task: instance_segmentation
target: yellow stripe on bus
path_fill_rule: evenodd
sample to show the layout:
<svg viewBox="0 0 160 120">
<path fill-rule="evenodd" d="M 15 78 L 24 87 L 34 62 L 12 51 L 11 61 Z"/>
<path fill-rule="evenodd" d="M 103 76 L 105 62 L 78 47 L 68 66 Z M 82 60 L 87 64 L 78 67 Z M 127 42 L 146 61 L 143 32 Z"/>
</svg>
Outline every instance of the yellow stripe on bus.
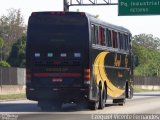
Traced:
<svg viewBox="0 0 160 120">
<path fill-rule="evenodd" d="M 97 84 L 102 80 L 104 83 L 106 80 L 107 86 L 107 93 L 108 95 L 113 97 L 117 97 L 121 96 L 124 92 L 125 91 L 121 89 L 116 87 L 117 86 L 114 86 L 110 80 L 109 80 L 105 71 L 105 60 L 104 62 L 106 55 L 109 53 L 107 52 L 101 52 L 96 58 L 95 62 L 94 63 L 93 69 L 95 78 Z"/>
</svg>

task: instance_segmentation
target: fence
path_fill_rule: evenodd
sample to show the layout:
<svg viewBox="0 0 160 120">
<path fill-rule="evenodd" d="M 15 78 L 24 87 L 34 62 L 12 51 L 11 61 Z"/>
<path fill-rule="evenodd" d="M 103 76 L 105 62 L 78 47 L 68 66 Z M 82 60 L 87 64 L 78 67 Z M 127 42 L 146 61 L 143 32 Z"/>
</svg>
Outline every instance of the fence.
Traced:
<svg viewBox="0 0 160 120">
<path fill-rule="evenodd" d="M 24 68 L 4 68 L 0 67 L 0 85 L 25 85 L 25 79 L 26 73 Z"/>
<path fill-rule="evenodd" d="M 139 76 L 135 76 L 134 79 L 134 85 L 149 85 L 156 86 L 160 86 L 160 77 L 147 77 Z"/>
</svg>

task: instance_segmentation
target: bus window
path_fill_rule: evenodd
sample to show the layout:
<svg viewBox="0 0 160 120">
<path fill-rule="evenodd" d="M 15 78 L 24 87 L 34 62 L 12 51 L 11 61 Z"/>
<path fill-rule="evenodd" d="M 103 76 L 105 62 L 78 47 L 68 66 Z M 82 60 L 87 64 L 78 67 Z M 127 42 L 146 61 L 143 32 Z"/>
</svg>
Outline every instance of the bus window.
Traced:
<svg viewBox="0 0 160 120">
<path fill-rule="evenodd" d="M 131 49 L 132 45 L 131 40 L 131 36 L 129 34 L 129 44 L 128 42 L 129 46 L 129 49 Z"/>
<path fill-rule="evenodd" d="M 92 43 L 95 44 L 96 44 L 95 33 L 95 25 L 92 24 L 91 27 L 91 35 Z"/>
<path fill-rule="evenodd" d="M 112 38 L 113 48 L 117 48 L 118 47 L 117 38 L 117 32 L 113 31 L 112 30 L 112 35 L 113 37 Z"/>
<path fill-rule="evenodd" d="M 127 50 L 131 49 L 130 48 L 130 37 L 131 36 L 127 35 L 128 40 L 127 43 L 128 47 L 127 45 Z"/>
<path fill-rule="evenodd" d="M 103 27 L 99 27 L 99 40 L 98 44 L 101 45 L 103 45 L 104 47 L 105 43 L 105 29 Z"/>
<path fill-rule="evenodd" d="M 121 44 L 122 42 L 121 46 L 122 44 L 122 49 L 125 50 L 125 34 L 122 34 L 122 39 Z"/>
<path fill-rule="evenodd" d="M 126 48 L 128 51 L 129 49 L 129 36 L 127 35 L 126 41 L 127 39 L 126 43 L 127 41 Z"/>
<path fill-rule="evenodd" d="M 106 39 L 105 28 L 102 28 L 102 37 L 103 35 L 102 39 L 103 37 L 102 41 L 102 45 L 105 46 L 106 46 Z"/>
<path fill-rule="evenodd" d="M 98 26 L 95 26 L 95 32 L 94 30 L 95 33 L 95 37 L 94 35 L 95 39 L 95 44 L 98 44 Z"/>
<path fill-rule="evenodd" d="M 102 27 L 99 27 L 99 35 L 98 44 L 101 45 L 102 45 Z"/>
<path fill-rule="evenodd" d="M 124 35 L 124 41 L 125 45 L 124 49 L 127 50 L 128 48 L 128 35 Z"/>
<path fill-rule="evenodd" d="M 120 48 L 120 44 L 119 37 L 119 33 L 117 31 L 117 48 L 121 49 Z"/>
<path fill-rule="evenodd" d="M 123 37 L 122 33 L 119 32 L 119 49 L 123 49 Z"/>
<path fill-rule="evenodd" d="M 111 34 L 111 30 L 107 29 L 106 30 L 106 43 L 108 44 L 105 44 L 109 47 L 112 47 Z"/>
</svg>

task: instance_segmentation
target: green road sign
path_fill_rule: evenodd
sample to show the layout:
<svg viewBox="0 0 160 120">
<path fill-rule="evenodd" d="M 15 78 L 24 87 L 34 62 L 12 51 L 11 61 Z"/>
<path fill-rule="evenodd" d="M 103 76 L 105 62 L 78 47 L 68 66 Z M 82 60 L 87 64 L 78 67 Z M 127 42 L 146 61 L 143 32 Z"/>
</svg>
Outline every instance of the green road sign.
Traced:
<svg viewBox="0 0 160 120">
<path fill-rule="evenodd" d="M 137 15 L 160 15 L 160 0 L 119 0 L 118 3 L 118 15 L 121 16 Z"/>
</svg>

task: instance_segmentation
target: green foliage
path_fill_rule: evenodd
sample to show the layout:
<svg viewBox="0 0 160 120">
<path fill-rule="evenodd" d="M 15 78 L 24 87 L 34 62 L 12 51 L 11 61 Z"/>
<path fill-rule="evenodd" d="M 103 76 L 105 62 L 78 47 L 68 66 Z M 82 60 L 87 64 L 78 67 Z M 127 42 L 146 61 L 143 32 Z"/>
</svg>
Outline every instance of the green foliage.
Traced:
<svg viewBox="0 0 160 120">
<path fill-rule="evenodd" d="M 6 60 L 8 59 L 6 58 L 8 58 L 11 51 L 12 46 L 22 35 L 22 34 L 26 32 L 25 29 L 26 31 L 26 25 L 25 27 L 23 17 L 20 10 L 18 9 L 9 9 L 8 11 L 7 9 L 7 14 L 0 16 L 0 36 L 3 38 L 4 42 L 3 51 L 2 49 L 3 53 L 2 52 L 3 56 L 3 59 Z"/>
<path fill-rule="evenodd" d="M 0 67 L 11 67 L 10 64 L 5 61 L 0 61 Z"/>
<path fill-rule="evenodd" d="M 2 60 L 2 50 L 4 43 L 3 38 L 0 37 L 0 60 Z"/>
<path fill-rule="evenodd" d="M 160 76 L 160 52 L 159 52 L 156 50 L 150 48 L 146 48 L 146 46 L 143 46 L 135 41 L 133 43 L 133 47 L 134 53 L 138 56 L 139 60 L 139 65 L 135 70 L 135 75 L 146 76 Z"/>
<path fill-rule="evenodd" d="M 4 44 L 4 42 L 3 38 L 0 37 L 0 48 L 2 48 Z"/>
<path fill-rule="evenodd" d="M 160 39 L 157 37 L 155 37 L 151 34 L 139 34 L 141 35 L 136 35 L 133 37 L 133 41 L 142 46 L 148 48 L 156 50 L 159 50 L 160 44 Z"/>
<path fill-rule="evenodd" d="M 13 44 L 12 49 L 10 55 L 8 59 L 8 62 L 14 67 L 25 67 L 25 61 L 26 63 L 25 59 L 25 55 L 26 43 L 26 35 L 24 35 L 19 39 L 18 39 L 16 43 Z"/>
</svg>

